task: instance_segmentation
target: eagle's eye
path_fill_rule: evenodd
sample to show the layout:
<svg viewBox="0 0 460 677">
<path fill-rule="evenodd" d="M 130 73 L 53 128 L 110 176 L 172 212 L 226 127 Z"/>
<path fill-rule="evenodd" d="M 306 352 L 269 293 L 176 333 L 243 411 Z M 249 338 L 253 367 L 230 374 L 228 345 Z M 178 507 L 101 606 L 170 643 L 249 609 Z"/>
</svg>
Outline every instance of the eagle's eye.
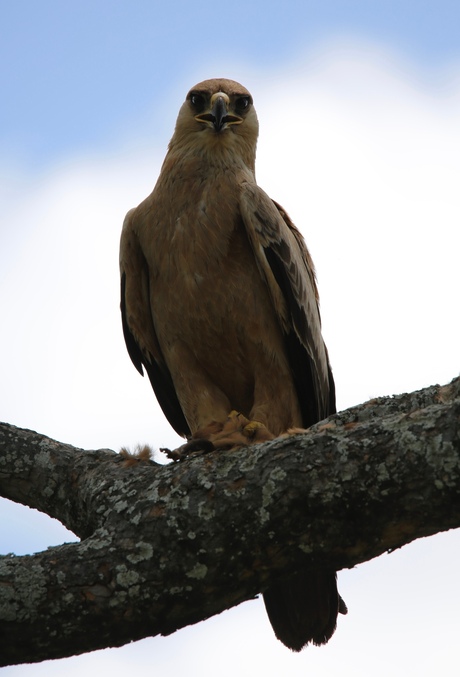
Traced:
<svg viewBox="0 0 460 677">
<path fill-rule="evenodd" d="M 251 97 L 247 96 L 241 96 L 236 99 L 235 104 L 235 108 L 240 113 L 244 112 L 248 110 L 252 102 L 251 101 Z"/>
<path fill-rule="evenodd" d="M 196 92 L 191 92 L 189 96 L 189 99 L 192 106 L 195 110 L 195 111 L 199 112 L 204 109 L 205 104 L 205 100 L 204 96 Z"/>
</svg>

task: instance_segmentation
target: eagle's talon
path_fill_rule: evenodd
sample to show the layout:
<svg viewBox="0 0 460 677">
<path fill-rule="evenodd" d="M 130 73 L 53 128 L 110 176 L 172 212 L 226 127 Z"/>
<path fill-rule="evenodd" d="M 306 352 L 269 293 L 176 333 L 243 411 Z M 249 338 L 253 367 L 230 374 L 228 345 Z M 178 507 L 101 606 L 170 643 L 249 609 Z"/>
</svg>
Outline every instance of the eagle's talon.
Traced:
<svg viewBox="0 0 460 677">
<path fill-rule="evenodd" d="M 200 456 L 209 453 L 215 449 L 214 445 L 210 440 L 199 438 L 201 439 L 193 439 L 177 448 L 172 450 L 165 448 L 161 448 L 160 451 L 165 454 L 167 458 L 175 462 L 180 462 L 191 456 Z"/>
</svg>

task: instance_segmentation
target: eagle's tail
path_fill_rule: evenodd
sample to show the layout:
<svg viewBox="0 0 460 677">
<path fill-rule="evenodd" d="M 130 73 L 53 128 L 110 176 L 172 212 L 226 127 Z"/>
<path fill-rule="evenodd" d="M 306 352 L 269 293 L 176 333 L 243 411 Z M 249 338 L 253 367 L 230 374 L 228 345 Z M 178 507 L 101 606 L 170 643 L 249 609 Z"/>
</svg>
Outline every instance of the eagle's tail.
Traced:
<svg viewBox="0 0 460 677">
<path fill-rule="evenodd" d="M 347 607 L 337 591 L 337 577 L 335 573 L 318 570 L 310 570 L 303 572 L 299 572 L 287 579 L 280 581 L 265 591 L 264 600 L 268 616 L 277 638 L 293 651 L 299 651 L 310 642 L 316 645 L 321 645 L 328 642 L 335 630 L 338 613 L 347 614 Z"/>
</svg>

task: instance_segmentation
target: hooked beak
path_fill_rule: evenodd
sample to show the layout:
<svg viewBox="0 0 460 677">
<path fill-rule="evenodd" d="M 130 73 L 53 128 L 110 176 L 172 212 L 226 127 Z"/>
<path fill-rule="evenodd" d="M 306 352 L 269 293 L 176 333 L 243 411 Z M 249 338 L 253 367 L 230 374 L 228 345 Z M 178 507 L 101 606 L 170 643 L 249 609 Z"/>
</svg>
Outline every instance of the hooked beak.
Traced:
<svg viewBox="0 0 460 677">
<path fill-rule="evenodd" d="M 220 132 L 229 125 L 236 124 L 240 124 L 243 120 L 242 118 L 228 112 L 228 108 L 230 101 L 228 96 L 222 92 L 218 92 L 211 97 L 211 110 L 207 112 L 195 116 L 195 119 L 200 122 L 208 123 L 213 126 L 213 127 L 216 132 Z"/>
</svg>

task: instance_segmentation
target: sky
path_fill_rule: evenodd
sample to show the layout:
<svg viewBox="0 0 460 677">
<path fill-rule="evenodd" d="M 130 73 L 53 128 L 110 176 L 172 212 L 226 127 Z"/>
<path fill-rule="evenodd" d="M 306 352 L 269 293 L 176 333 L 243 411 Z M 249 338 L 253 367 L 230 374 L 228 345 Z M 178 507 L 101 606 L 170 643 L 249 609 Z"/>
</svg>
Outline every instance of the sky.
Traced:
<svg viewBox="0 0 460 677">
<path fill-rule="evenodd" d="M 455 1 L 309 1 L 208 3 L 120 1 L 42 2 L 0 0 L 0 79 L 3 103 L 0 109 L 0 290 L 3 330 L 0 337 L 0 418 L 82 448 L 115 448 L 147 442 L 156 448 L 179 443 L 157 405 L 149 385 L 133 368 L 124 346 L 119 315 L 118 244 L 124 214 L 148 195 L 156 180 L 178 110 L 189 88 L 204 78 L 223 76 L 238 80 L 252 91 L 261 126 L 256 168 L 258 183 L 288 211 L 305 237 L 317 268 L 324 336 L 329 349 L 341 410 L 375 396 L 396 394 L 450 381 L 459 372 L 458 265 L 460 211 L 458 192 L 460 172 L 460 5 Z M 106 670 L 116 677 L 134 668 L 138 675 L 254 675 L 360 676 L 458 674 L 458 586 L 460 532 L 454 531 L 423 540 L 339 574 L 339 588 L 349 607 L 329 645 L 293 655 L 274 639 L 260 599 L 164 638 L 151 638 L 120 648 L 57 661 L 6 668 L 1 676 L 97 675 Z M 76 538 L 53 519 L 7 501 L 0 501 L 0 552 L 30 553 Z"/>
</svg>

